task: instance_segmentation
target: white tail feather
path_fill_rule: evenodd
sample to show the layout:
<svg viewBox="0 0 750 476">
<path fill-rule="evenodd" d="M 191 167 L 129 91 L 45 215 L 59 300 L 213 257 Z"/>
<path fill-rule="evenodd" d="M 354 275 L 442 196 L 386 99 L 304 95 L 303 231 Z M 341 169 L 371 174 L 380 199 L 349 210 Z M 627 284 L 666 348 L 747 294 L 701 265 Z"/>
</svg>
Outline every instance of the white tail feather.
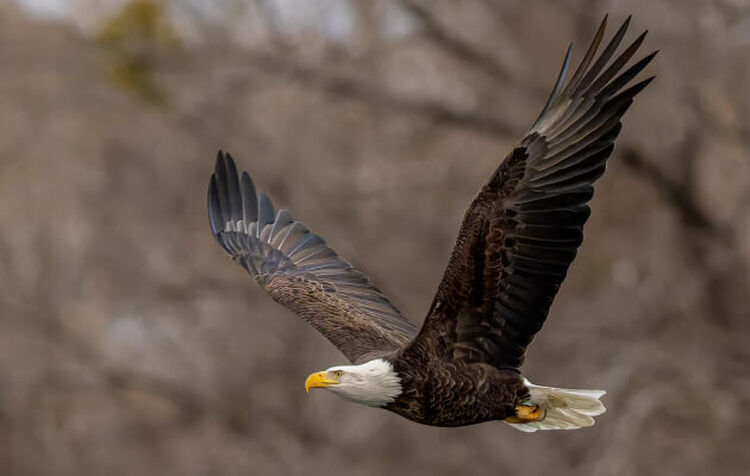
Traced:
<svg viewBox="0 0 750 476">
<path fill-rule="evenodd" d="M 507 423 L 514 428 L 526 432 L 534 432 L 538 430 L 569 429 L 575 429 L 594 425 L 594 417 L 603 414 L 606 410 L 600 399 L 607 392 L 602 390 L 592 390 L 564 389 L 534 385 L 525 378 L 524 383 L 529 390 L 530 396 L 528 400 L 528 404 L 539 405 L 545 410 L 545 416 L 542 420 L 528 423 Z"/>
</svg>

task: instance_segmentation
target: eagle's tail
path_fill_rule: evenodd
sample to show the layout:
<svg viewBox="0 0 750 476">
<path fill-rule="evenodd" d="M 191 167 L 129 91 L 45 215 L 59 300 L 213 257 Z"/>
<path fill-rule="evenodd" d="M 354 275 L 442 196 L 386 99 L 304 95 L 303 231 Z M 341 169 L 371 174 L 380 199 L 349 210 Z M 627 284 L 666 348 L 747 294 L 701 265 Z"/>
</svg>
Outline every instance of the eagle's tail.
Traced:
<svg viewBox="0 0 750 476">
<path fill-rule="evenodd" d="M 607 392 L 602 390 L 588 390 L 564 389 L 534 385 L 525 378 L 524 382 L 529 391 L 530 396 L 526 404 L 540 407 L 543 416 L 537 421 L 507 423 L 513 427 L 524 432 L 534 432 L 538 430 L 575 429 L 594 425 L 594 416 L 600 415 L 605 412 L 605 408 L 599 399 Z"/>
</svg>

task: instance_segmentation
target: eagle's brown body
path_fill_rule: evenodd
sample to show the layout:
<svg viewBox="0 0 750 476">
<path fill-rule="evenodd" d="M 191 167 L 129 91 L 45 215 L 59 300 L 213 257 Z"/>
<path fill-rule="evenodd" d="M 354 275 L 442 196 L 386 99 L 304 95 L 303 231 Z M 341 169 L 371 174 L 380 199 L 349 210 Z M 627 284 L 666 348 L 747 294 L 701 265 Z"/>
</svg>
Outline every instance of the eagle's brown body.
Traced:
<svg viewBox="0 0 750 476">
<path fill-rule="evenodd" d="M 515 408 L 528 398 L 528 392 L 518 371 L 497 369 L 489 365 L 481 363 L 468 364 L 461 361 L 425 361 L 421 355 L 399 357 L 393 361 L 395 370 L 401 375 L 404 391 L 396 400 L 384 408 L 419 423 L 435 426 L 461 426 L 495 420 L 504 420 L 515 415 Z"/>
<path fill-rule="evenodd" d="M 596 52 L 604 33 L 606 18 L 577 70 L 569 78 L 570 48 L 554 90 L 537 121 L 481 188 L 465 214 L 452 256 L 421 330 L 412 325 L 369 280 L 284 209 L 276 213 L 266 194 L 257 194 L 248 174 L 238 175 L 233 159 L 220 153 L 209 189 L 208 206 L 212 230 L 219 243 L 274 299 L 293 310 L 336 345 L 352 363 L 362 364 L 380 356 L 390 362 L 400 381 L 402 392 L 384 408 L 417 422 L 440 426 L 457 426 L 512 417 L 530 397 L 530 389 L 519 371 L 527 346 L 544 323 L 551 304 L 582 241 L 594 181 L 602 174 L 621 127 L 620 119 L 637 95 L 652 78 L 623 89 L 653 58 L 653 53 L 621 71 L 642 43 L 645 32 L 618 56 L 614 56 L 627 29 L 629 18 L 595 60 Z M 582 426 L 588 426 L 602 410 L 588 400 L 595 391 L 568 391 L 570 402 L 579 401 Z M 559 414 L 564 421 L 566 409 Z"/>
</svg>

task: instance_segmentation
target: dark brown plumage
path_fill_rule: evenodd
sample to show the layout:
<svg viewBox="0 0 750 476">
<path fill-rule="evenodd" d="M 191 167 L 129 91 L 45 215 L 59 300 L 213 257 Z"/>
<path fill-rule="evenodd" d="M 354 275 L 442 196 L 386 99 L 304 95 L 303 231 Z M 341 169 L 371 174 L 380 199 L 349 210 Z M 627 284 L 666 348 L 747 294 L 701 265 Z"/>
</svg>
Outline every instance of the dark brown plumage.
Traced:
<svg viewBox="0 0 750 476">
<path fill-rule="evenodd" d="M 295 311 L 339 348 L 351 362 L 360 364 L 381 357 L 391 363 L 401 382 L 402 392 L 385 407 L 417 422 L 442 426 L 453 426 L 518 416 L 519 406 L 535 404 L 532 386 L 525 384 L 519 371 L 527 346 L 544 323 L 551 304 L 582 241 L 594 181 L 602 175 L 621 127 L 620 119 L 639 92 L 654 78 L 649 78 L 623 89 L 653 58 L 654 52 L 621 72 L 645 38 L 645 32 L 610 63 L 629 25 L 629 17 L 595 60 L 606 27 L 606 16 L 574 75 L 568 78 L 572 48 L 568 49 L 562 71 L 538 120 L 477 194 L 465 215 L 453 253 L 420 333 L 364 275 L 339 256 L 324 241 L 282 209 L 276 214 L 266 194 L 256 195 L 253 183 L 245 172 L 239 179 L 232 156 L 219 154 L 207 197 L 211 228 L 219 243 L 275 300 Z"/>
</svg>

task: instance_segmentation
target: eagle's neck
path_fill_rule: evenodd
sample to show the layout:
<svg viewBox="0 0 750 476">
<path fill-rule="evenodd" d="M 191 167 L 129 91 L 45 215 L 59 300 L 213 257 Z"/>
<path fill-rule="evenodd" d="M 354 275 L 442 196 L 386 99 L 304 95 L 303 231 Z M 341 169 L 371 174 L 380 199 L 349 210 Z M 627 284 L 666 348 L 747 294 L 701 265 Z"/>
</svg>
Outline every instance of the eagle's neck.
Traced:
<svg viewBox="0 0 750 476">
<path fill-rule="evenodd" d="M 352 381 L 345 384 L 336 385 L 330 388 L 343 397 L 368 406 L 381 407 L 393 402 L 402 392 L 401 379 L 393 367 L 392 363 L 384 359 L 378 358 L 367 362 L 363 364 L 344 367 L 339 367 L 346 370 L 348 374 L 352 376 Z"/>
</svg>

